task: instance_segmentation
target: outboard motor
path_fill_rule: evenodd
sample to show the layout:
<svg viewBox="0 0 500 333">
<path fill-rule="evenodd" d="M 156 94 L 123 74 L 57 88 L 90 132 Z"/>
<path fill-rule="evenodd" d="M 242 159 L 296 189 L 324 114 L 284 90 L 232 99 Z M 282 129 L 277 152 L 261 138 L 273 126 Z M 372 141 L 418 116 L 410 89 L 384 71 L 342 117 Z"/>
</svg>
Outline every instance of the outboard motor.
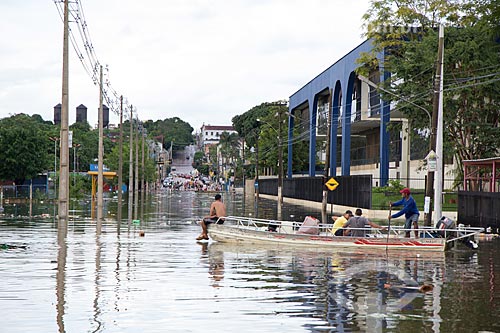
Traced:
<svg viewBox="0 0 500 333">
<path fill-rule="evenodd" d="M 438 232 L 442 237 L 459 237 L 465 234 L 458 231 L 457 232 L 451 231 L 444 231 L 450 229 L 457 229 L 455 221 L 445 216 L 442 216 L 436 225 L 436 228 L 442 230 Z M 468 247 L 472 249 L 478 249 L 478 244 L 474 241 L 473 236 L 468 236 L 470 237 L 465 237 L 458 240 Z M 465 227 L 463 224 L 459 224 L 458 230 L 462 229 Z"/>
<path fill-rule="evenodd" d="M 446 237 L 451 235 L 451 233 L 444 230 L 449 229 L 455 229 L 456 225 L 454 221 L 449 218 L 445 216 L 442 216 L 438 222 L 436 224 L 436 229 L 440 229 L 440 231 L 438 232 L 441 237 Z"/>
</svg>

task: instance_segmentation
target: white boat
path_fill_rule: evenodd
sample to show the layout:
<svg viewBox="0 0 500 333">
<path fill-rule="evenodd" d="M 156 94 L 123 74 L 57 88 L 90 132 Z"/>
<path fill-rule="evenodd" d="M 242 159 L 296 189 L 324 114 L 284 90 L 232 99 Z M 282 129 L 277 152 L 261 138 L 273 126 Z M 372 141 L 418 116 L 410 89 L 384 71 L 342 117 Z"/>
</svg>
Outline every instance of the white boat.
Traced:
<svg viewBox="0 0 500 333">
<path fill-rule="evenodd" d="M 329 248 L 347 248 L 393 250 L 443 251 L 450 248 L 458 241 L 472 241 L 476 235 L 482 232 L 483 228 L 462 227 L 450 229 L 419 227 L 419 238 L 404 238 L 405 232 L 409 230 L 400 227 L 391 226 L 385 230 L 370 228 L 356 228 L 365 231 L 365 237 L 335 236 L 330 232 L 331 225 L 318 225 L 314 227 L 318 230 L 313 234 L 300 233 L 301 222 L 271 220 L 243 217 L 229 216 L 224 218 L 224 223 L 214 223 L 208 225 L 208 234 L 214 240 L 220 242 L 261 243 L 273 243 L 283 245 Z M 277 231 L 268 231 L 273 228 Z M 308 226 L 309 231 L 312 226 Z"/>
</svg>

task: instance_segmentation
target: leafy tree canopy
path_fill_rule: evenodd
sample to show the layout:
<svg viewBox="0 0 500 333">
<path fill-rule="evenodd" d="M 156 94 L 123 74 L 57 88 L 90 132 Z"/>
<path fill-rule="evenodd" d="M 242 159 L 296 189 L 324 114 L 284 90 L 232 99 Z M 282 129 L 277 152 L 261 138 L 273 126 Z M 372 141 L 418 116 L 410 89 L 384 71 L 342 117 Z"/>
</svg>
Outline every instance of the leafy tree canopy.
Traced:
<svg viewBox="0 0 500 333">
<path fill-rule="evenodd" d="M 165 149 L 169 149 L 172 141 L 174 150 L 180 150 L 189 145 L 195 142 L 192 134 L 194 130 L 189 123 L 185 122 L 177 117 L 161 120 L 153 121 L 149 120 L 143 124 L 149 134 L 159 141 L 163 143 Z"/>
<path fill-rule="evenodd" d="M 50 129 L 46 123 L 40 121 L 41 117 L 19 114 L 6 118 L 0 120 L 0 161 L 0 179 L 5 180 L 15 180 L 16 184 L 22 184 L 25 179 L 29 179 L 46 170 L 49 164 L 49 152 L 51 145 L 49 138 Z"/>
<path fill-rule="evenodd" d="M 240 137 L 244 138 L 247 146 L 251 147 L 256 145 L 256 141 L 261 124 L 256 119 L 269 119 L 276 116 L 276 112 L 281 108 L 286 111 L 289 111 L 284 102 L 279 101 L 277 102 L 266 102 L 254 107 L 242 114 L 234 117 L 232 119 L 233 128 L 238 132 Z"/>
<path fill-rule="evenodd" d="M 384 51 L 386 55 L 382 69 L 390 73 L 390 79 L 384 82 L 384 88 L 393 92 L 389 95 L 381 92 L 385 98 L 395 100 L 398 109 L 407 115 L 414 128 L 426 129 L 430 128 L 429 117 L 424 110 L 432 114 L 434 73 L 436 66 L 438 39 L 437 28 L 441 22 L 445 26 L 444 77 L 444 106 L 445 152 L 454 154 L 459 160 L 491 157 L 497 155 L 500 144 L 500 107 L 499 103 L 500 83 L 500 44 L 498 32 L 498 1 L 478 0 L 405 0 L 399 1 L 384 0 L 374 2 L 364 17 L 367 37 L 373 39 L 374 53 L 362 55 L 360 62 L 366 65 L 361 71 L 372 70 L 377 63 L 376 53 Z"/>
</svg>

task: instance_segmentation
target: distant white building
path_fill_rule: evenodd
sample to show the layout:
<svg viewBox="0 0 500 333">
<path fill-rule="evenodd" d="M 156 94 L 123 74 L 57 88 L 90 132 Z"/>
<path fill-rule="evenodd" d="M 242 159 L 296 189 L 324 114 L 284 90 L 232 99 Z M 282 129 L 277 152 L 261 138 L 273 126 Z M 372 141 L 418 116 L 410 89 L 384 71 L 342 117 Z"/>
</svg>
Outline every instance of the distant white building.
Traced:
<svg viewBox="0 0 500 333">
<path fill-rule="evenodd" d="M 210 146 L 216 145 L 219 143 L 221 134 L 225 132 L 232 133 L 237 133 L 232 126 L 210 125 L 204 125 L 201 127 L 200 140 L 200 145 L 205 154 L 208 154 Z"/>
</svg>

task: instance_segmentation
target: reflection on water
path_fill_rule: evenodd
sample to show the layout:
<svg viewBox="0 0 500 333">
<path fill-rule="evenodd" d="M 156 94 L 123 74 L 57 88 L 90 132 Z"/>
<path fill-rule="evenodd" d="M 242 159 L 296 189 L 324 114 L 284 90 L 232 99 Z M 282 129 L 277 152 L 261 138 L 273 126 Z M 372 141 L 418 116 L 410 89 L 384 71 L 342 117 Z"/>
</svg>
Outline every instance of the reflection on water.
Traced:
<svg viewBox="0 0 500 333">
<path fill-rule="evenodd" d="M 141 224 L 129 226 L 124 219 L 120 233 L 112 218 L 115 201 L 108 202 L 110 212 L 102 227 L 84 217 L 70 221 L 67 230 L 49 220 L 0 220 L 0 244 L 8 244 L 0 250 L 0 270 L 2 277 L 0 288 L 0 310 L 3 316 L 1 332 L 283 332 L 457 332 L 500 331 L 498 320 L 500 316 L 498 241 L 482 242 L 479 251 L 457 250 L 445 254 L 325 251 L 277 246 L 255 246 L 215 243 L 198 243 L 194 241 L 200 227 L 194 222 L 207 213 L 214 194 L 198 194 L 190 192 L 177 192 L 148 197 L 141 211 Z M 228 194 L 223 196 L 230 214 L 274 218 L 275 204 L 271 201 L 261 200 L 258 205 L 245 203 L 240 195 Z M 302 208 L 284 205 L 282 213 L 284 219 L 301 220 L 305 215 L 316 214 Z M 423 293 L 418 290 L 423 285 L 431 285 L 433 290 Z M 139 230 L 146 232 L 144 237 L 139 236 Z"/>
</svg>

